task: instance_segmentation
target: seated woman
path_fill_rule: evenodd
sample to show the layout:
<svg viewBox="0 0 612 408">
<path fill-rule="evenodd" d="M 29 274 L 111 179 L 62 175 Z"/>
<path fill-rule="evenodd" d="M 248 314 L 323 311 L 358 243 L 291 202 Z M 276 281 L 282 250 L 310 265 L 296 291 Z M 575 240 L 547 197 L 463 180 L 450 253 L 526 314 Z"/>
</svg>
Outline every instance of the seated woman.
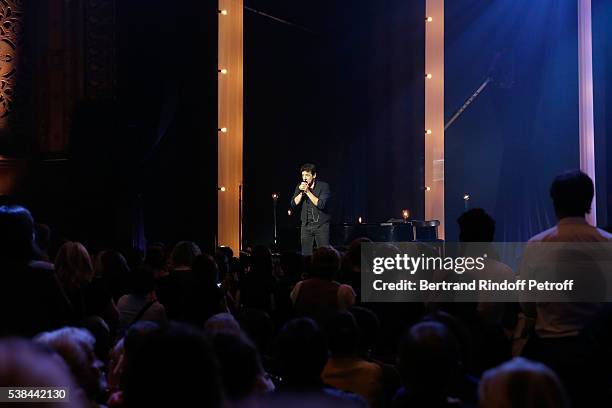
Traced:
<svg viewBox="0 0 612 408">
<path fill-rule="evenodd" d="M 155 293 L 155 287 L 154 274 L 152 269 L 146 266 L 142 266 L 131 273 L 128 294 L 121 297 L 118 302 L 117 306 L 119 313 L 119 320 L 118 333 L 121 338 L 124 335 L 126 330 L 132 325 L 138 321 L 152 321 L 163 325 L 167 320 L 164 306 L 158 302 Z"/>
</svg>

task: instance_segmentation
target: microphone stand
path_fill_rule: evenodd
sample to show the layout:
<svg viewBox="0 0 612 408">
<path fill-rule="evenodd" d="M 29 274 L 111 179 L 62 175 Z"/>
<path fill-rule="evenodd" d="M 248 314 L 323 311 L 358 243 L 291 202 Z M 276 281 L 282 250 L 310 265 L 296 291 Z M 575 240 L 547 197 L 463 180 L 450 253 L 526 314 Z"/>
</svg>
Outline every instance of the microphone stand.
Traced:
<svg viewBox="0 0 612 408">
<path fill-rule="evenodd" d="M 274 235 L 274 247 L 276 251 L 278 248 L 277 224 L 277 208 L 278 194 L 274 193 L 272 194 L 273 206 L 273 215 Z"/>
</svg>

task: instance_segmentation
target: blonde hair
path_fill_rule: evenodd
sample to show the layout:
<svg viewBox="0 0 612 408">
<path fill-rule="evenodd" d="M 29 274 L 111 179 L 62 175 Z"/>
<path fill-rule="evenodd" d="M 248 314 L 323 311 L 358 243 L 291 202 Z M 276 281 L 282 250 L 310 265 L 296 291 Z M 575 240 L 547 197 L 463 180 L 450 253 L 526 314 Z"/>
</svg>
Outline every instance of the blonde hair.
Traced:
<svg viewBox="0 0 612 408">
<path fill-rule="evenodd" d="M 94 271 L 91 259 L 89 253 L 81 243 L 77 242 L 68 241 L 61 246 L 55 260 L 55 267 L 57 275 L 59 279 L 65 288 L 73 288 L 80 287 L 83 283 L 90 282 L 94 275 Z"/>
</svg>

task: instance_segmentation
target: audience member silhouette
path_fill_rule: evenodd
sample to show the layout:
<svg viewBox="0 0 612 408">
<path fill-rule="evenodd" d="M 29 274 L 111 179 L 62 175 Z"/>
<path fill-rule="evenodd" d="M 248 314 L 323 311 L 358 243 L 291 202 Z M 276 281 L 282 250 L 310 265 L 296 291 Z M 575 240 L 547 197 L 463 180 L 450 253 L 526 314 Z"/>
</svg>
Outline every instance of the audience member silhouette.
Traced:
<svg viewBox="0 0 612 408">
<path fill-rule="evenodd" d="M 81 243 L 69 241 L 61 246 L 55 260 L 55 267 L 57 275 L 72 306 L 75 321 L 80 325 L 88 317 L 94 315 L 102 317 L 107 323 L 114 334 L 118 321 L 118 313 L 114 301 L 102 286 L 93 284 L 94 271 L 91 259 L 86 249 Z"/>
<path fill-rule="evenodd" d="M 566 408 L 571 406 L 559 379 L 555 373 L 543 364 L 530 361 L 523 358 L 516 358 L 485 372 L 481 380 L 479 388 L 479 407 L 484 408 Z"/>
<path fill-rule="evenodd" d="M 55 329 L 72 322 L 71 306 L 53 270 L 53 266 L 45 262 L 39 262 L 40 256 L 36 249 L 34 242 L 34 221 L 28 210 L 20 206 L 12 205 L 0 206 L 0 322 L 0 336 L 17 335 L 30 337 L 41 331 Z"/>
<path fill-rule="evenodd" d="M 183 324 L 171 323 L 166 327 L 144 333 L 139 340 L 138 347 L 128 347 L 129 342 L 125 344 L 127 357 L 123 375 L 123 397 L 126 407 L 170 407 L 205 406 L 213 408 L 223 407 L 224 401 L 221 374 L 212 348 L 201 333 Z"/>
<path fill-rule="evenodd" d="M 337 313 L 328 320 L 325 329 L 331 354 L 323 370 L 322 378 L 325 383 L 339 389 L 352 392 L 363 397 L 371 407 L 384 407 L 383 378 L 383 369 L 379 364 L 365 359 L 359 355 L 359 346 L 360 332 L 354 317 L 351 313 L 344 311 Z"/>
<path fill-rule="evenodd" d="M 463 402 L 458 395 L 453 395 L 453 390 L 461 379 L 462 375 L 459 345 L 454 335 L 441 323 L 431 321 L 419 323 L 409 329 L 400 342 L 398 354 L 398 366 L 404 387 L 398 394 L 394 402 L 394 407 L 439 407 L 462 406 Z"/>
<path fill-rule="evenodd" d="M 219 363 L 225 395 L 228 400 L 237 403 L 261 393 L 270 392 L 274 390 L 274 386 L 272 382 L 268 377 L 263 368 L 260 356 L 255 346 L 245 335 L 227 332 L 220 332 L 211 337 L 211 342 Z"/>
<path fill-rule="evenodd" d="M 240 282 L 238 298 L 239 303 L 244 307 L 259 309 L 271 314 L 275 306 L 275 300 L 274 298 L 276 282 L 273 273 L 273 268 L 272 255 L 269 249 L 264 246 L 257 246 L 253 248 L 253 252 L 250 258 L 250 268 L 243 278 Z"/>
<path fill-rule="evenodd" d="M 274 350 L 276 354 L 278 375 L 281 379 L 278 387 L 279 391 L 287 393 L 312 394 L 319 394 L 338 399 L 351 401 L 364 406 L 368 406 L 364 399 L 355 394 L 343 392 L 329 386 L 322 381 L 321 376 L 328 359 L 329 352 L 325 335 L 314 320 L 307 318 L 299 318 L 290 321 L 282 328 L 276 340 L 276 346 Z"/>
<path fill-rule="evenodd" d="M 324 324 L 327 319 L 337 311 L 349 309 L 355 302 L 355 294 L 352 288 L 348 285 L 338 283 L 334 279 L 340 268 L 340 255 L 333 247 L 319 247 L 313 252 L 310 277 L 297 283 L 291 294 L 291 298 L 294 304 L 295 316 L 306 316 L 314 319 L 320 324 Z"/>
<path fill-rule="evenodd" d="M 155 283 L 152 269 L 143 265 L 130 273 L 128 294 L 121 297 L 117 304 L 119 315 L 118 337 L 122 337 L 129 327 L 139 321 L 152 321 L 162 325 L 166 323 L 167 319 L 164 306 L 158 302 L 155 293 Z"/>
<path fill-rule="evenodd" d="M 106 379 L 102 370 L 103 364 L 97 357 L 95 353 L 95 338 L 87 330 L 73 327 L 64 327 L 64 328 L 49 332 L 42 333 L 35 337 L 35 341 L 51 348 L 65 361 L 77 382 L 85 393 L 92 406 L 97 406 L 101 399 L 105 399 L 103 393 L 106 389 Z"/>
<path fill-rule="evenodd" d="M 49 408 L 86 408 L 91 407 L 82 391 L 75 381 L 66 363 L 52 350 L 42 345 L 21 339 L 9 338 L 0 340 L 0 384 L 4 387 L 38 387 L 61 388 L 67 390 L 67 400 L 59 402 L 48 400 L 43 405 Z M 34 406 L 22 402 L 13 406 Z"/>
</svg>

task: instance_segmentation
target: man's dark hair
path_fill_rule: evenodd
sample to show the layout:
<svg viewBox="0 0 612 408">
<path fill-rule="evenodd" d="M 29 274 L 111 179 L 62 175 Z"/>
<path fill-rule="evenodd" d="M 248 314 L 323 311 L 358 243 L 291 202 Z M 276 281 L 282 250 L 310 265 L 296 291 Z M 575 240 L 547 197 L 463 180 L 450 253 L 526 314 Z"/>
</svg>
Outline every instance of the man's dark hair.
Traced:
<svg viewBox="0 0 612 408">
<path fill-rule="evenodd" d="M 316 249 L 313 254 L 312 258 L 312 262 L 310 275 L 313 277 L 332 280 L 338 272 L 340 268 L 340 256 L 337 250 L 330 246 L 324 246 Z"/>
<path fill-rule="evenodd" d="M 316 174 L 316 167 L 314 164 L 310 163 L 306 163 L 301 166 L 300 172 L 308 172 L 312 174 L 312 175 Z"/>
<path fill-rule="evenodd" d="M 495 231 L 495 221 L 483 208 L 476 208 L 464 212 L 457 220 L 460 229 L 459 236 L 459 240 L 462 242 L 493 242 Z"/>
<path fill-rule="evenodd" d="M 561 174 L 556 177 L 551 185 L 550 192 L 556 214 L 559 219 L 566 217 L 583 217 L 590 212 L 594 193 L 594 186 L 590 176 L 579 170 L 573 170 Z"/>
</svg>

